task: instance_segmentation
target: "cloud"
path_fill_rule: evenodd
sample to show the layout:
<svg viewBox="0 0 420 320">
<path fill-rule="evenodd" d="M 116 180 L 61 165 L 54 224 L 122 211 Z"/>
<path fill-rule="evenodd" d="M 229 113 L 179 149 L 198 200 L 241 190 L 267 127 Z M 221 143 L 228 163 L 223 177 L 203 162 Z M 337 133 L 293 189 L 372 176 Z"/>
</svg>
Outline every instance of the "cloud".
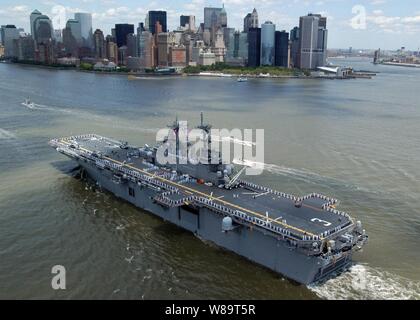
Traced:
<svg viewBox="0 0 420 320">
<path fill-rule="evenodd" d="M 407 16 L 403 17 L 397 16 L 386 16 L 382 10 L 374 10 L 371 15 L 367 15 L 366 19 L 372 31 L 380 32 L 393 33 L 397 34 L 406 33 L 414 34 L 420 31 L 420 15 L 414 16 Z"/>
<path fill-rule="evenodd" d="M 376 5 L 385 4 L 386 2 L 386 0 L 371 0 L 370 3 L 372 5 Z"/>
</svg>

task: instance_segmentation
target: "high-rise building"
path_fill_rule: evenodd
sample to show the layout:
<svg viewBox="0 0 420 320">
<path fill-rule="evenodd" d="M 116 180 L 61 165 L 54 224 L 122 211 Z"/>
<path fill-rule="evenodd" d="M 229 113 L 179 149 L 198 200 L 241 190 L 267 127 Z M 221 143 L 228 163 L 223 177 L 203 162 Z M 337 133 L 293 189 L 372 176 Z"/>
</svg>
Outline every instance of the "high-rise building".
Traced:
<svg viewBox="0 0 420 320">
<path fill-rule="evenodd" d="M 273 66 L 275 62 L 275 25 L 270 21 L 266 21 L 261 27 L 261 57 L 260 61 L 261 65 Z"/>
<path fill-rule="evenodd" d="M 190 16 L 182 15 L 180 17 L 180 27 L 187 27 L 187 24 L 188 26 L 190 22 L 189 19 L 190 21 Z"/>
<path fill-rule="evenodd" d="M 127 52 L 127 45 L 126 47 L 125 45 L 118 48 L 118 63 L 121 65 L 127 65 L 127 57 L 128 59 Z"/>
<path fill-rule="evenodd" d="M 142 33 L 142 32 L 146 31 L 144 25 L 145 24 L 141 22 L 140 24 L 139 22 L 137 29 L 137 33 L 136 38 L 137 36 L 136 43 L 136 56 L 139 57 L 140 57 L 140 50 L 141 52 L 140 45 L 140 37 Z"/>
<path fill-rule="evenodd" d="M 225 9 L 224 4 L 223 5 L 221 12 L 220 10 L 219 19 L 219 27 L 224 28 L 228 27 L 227 26 L 227 13 Z"/>
<path fill-rule="evenodd" d="M 226 62 L 231 65 L 243 66 L 247 65 L 248 57 L 248 34 L 244 32 L 234 31 L 232 28 L 232 32 L 229 32 L 229 39 L 228 43 L 229 45 L 227 49 L 226 58 Z"/>
<path fill-rule="evenodd" d="M 35 18 L 33 26 L 34 30 L 34 38 L 37 44 L 42 43 L 46 43 L 54 38 L 53 31 L 52 23 L 49 17 L 45 15 L 40 15 Z"/>
<path fill-rule="evenodd" d="M 5 26 L 3 25 L 1 25 L 0 30 L 0 46 L 1 44 L 4 48 L 4 30 Z"/>
<path fill-rule="evenodd" d="M 375 50 L 374 53 L 374 64 L 378 64 L 380 62 L 380 58 L 381 50 L 379 49 L 377 50 Z"/>
<path fill-rule="evenodd" d="M 74 18 L 79 22 L 80 32 L 82 42 L 82 46 L 88 47 L 91 48 L 93 44 L 92 41 L 93 36 L 92 25 L 92 15 L 89 13 L 75 13 Z"/>
<path fill-rule="evenodd" d="M 216 58 L 216 62 L 223 62 L 225 61 L 226 49 L 223 36 L 223 33 L 221 29 L 218 29 L 216 33 L 215 32 L 215 37 L 214 44 L 212 48 L 212 52 L 214 53 Z"/>
<path fill-rule="evenodd" d="M 60 42 L 64 41 L 62 39 L 62 30 L 60 29 L 55 29 L 53 32 L 53 37 L 56 42 Z"/>
<path fill-rule="evenodd" d="M 73 57 L 78 57 L 78 44 L 76 39 L 73 34 L 71 22 L 70 21 L 70 25 L 68 22 L 65 29 L 63 29 L 63 42 L 64 50 L 67 55 L 71 55 Z"/>
<path fill-rule="evenodd" d="M 205 44 L 205 45 L 210 46 L 211 44 L 211 33 L 209 29 L 205 29 L 202 34 L 202 38 Z"/>
<path fill-rule="evenodd" d="M 112 38 L 107 38 L 106 48 L 106 52 L 107 58 L 108 60 L 116 64 L 118 64 L 118 47 L 116 43 L 112 41 L 111 42 Z"/>
<path fill-rule="evenodd" d="M 10 58 L 17 57 L 17 52 L 15 52 L 15 46 L 14 41 L 19 39 L 20 36 L 19 31 L 15 26 L 16 25 L 6 25 L 1 27 L 2 40 L 4 47 L 4 55 L 6 58 Z"/>
<path fill-rule="evenodd" d="M 261 28 L 250 28 L 248 31 L 248 66 L 252 67 L 256 67 L 260 66 L 261 56 Z"/>
<path fill-rule="evenodd" d="M 220 15 L 222 11 L 223 8 L 204 7 L 204 29 L 209 29 L 216 28 L 221 25 L 220 24 Z"/>
<path fill-rule="evenodd" d="M 326 28 L 326 18 L 318 14 L 309 14 L 306 16 L 300 17 L 300 24 L 299 28 L 300 32 L 299 48 L 300 56 L 298 62 L 298 67 L 302 69 L 315 69 L 320 66 L 324 66 L 326 64 L 327 50 L 327 38 L 328 32 Z"/>
<path fill-rule="evenodd" d="M 140 41 L 139 45 L 140 51 L 139 57 L 141 58 L 141 63 L 144 68 L 152 68 L 154 65 L 154 38 L 151 32 L 147 31 L 143 31 L 140 36 Z"/>
<path fill-rule="evenodd" d="M 130 24 L 116 24 L 115 26 L 116 42 L 119 48 L 127 45 L 127 35 L 131 33 L 134 33 L 134 25 Z"/>
<path fill-rule="evenodd" d="M 290 34 L 285 31 L 276 31 L 275 36 L 275 66 L 279 66 L 281 67 L 288 68 L 289 66 L 289 35 Z"/>
<path fill-rule="evenodd" d="M 188 65 L 192 60 L 192 51 L 195 41 L 197 41 L 198 37 L 198 35 L 197 34 L 183 33 L 181 39 L 180 43 L 185 46 L 186 50 L 186 65 Z"/>
<path fill-rule="evenodd" d="M 99 29 L 96 29 L 93 36 L 94 41 L 94 46 L 95 58 L 99 59 L 103 59 L 106 58 L 106 54 L 105 41 L 103 32 Z"/>
<path fill-rule="evenodd" d="M 243 65 L 247 65 L 248 61 L 248 53 L 249 47 L 248 38 L 248 34 L 244 32 L 240 32 L 238 36 L 238 43 L 237 56 L 238 58 L 243 60 Z"/>
<path fill-rule="evenodd" d="M 35 60 L 41 63 L 46 64 L 53 64 L 55 61 L 54 52 L 54 48 L 52 39 L 49 39 L 51 40 L 41 42 L 37 45 L 37 49 L 35 52 Z"/>
<path fill-rule="evenodd" d="M 174 46 L 175 42 L 175 35 L 172 33 L 166 33 L 162 32 L 157 35 L 158 58 L 157 65 L 160 66 L 164 67 L 169 65 L 169 50 L 171 46 Z"/>
<path fill-rule="evenodd" d="M 145 26 L 143 22 L 140 22 L 138 25 L 137 30 L 137 34 L 139 34 L 145 31 L 146 31 Z"/>
<path fill-rule="evenodd" d="M 41 11 L 35 10 L 31 13 L 30 18 L 30 30 L 32 38 L 35 40 L 35 30 L 34 25 L 35 19 L 42 15 Z"/>
<path fill-rule="evenodd" d="M 127 35 L 127 57 L 137 57 L 137 38 L 135 34 L 130 33 L 130 34 Z"/>
<path fill-rule="evenodd" d="M 234 28 L 225 28 L 224 31 L 224 38 L 226 49 L 226 58 L 230 60 L 231 59 L 235 58 L 235 52 L 236 46 L 235 39 L 236 33 Z"/>
<path fill-rule="evenodd" d="M 228 55 L 228 50 L 229 52 L 231 37 L 232 39 L 234 32 L 235 34 L 235 29 L 233 28 L 227 28 L 227 27 L 222 29 L 223 31 L 225 45 Z"/>
<path fill-rule="evenodd" d="M 259 27 L 259 23 L 258 14 L 255 8 L 254 8 L 252 13 L 248 13 L 246 17 L 245 15 L 244 22 L 244 32 L 248 32 L 250 28 L 257 28 Z"/>
<path fill-rule="evenodd" d="M 178 46 L 171 46 L 169 49 L 169 57 L 168 61 L 169 66 L 174 67 L 185 67 L 186 65 L 186 50 L 185 46 L 181 45 L 176 45 Z"/>
<path fill-rule="evenodd" d="M 74 19 L 69 19 L 66 24 L 66 28 L 70 30 L 72 36 L 76 42 L 77 46 L 81 46 L 82 44 L 82 39 L 80 23 L 78 20 Z"/>
<path fill-rule="evenodd" d="M 14 51 L 16 53 L 16 57 L 20 60 L 31 61 L 29 60 L 34 60 L 35 56 L 34 57 L 35 51 L 35 42 L 31 35 L 23 35 L 25 36 L 20 36 L 19 39 L 15 40 L 14 41 L 15 46 Z"/>
<path fill-rule="evenodd" d="M 181 15 L 180 18 L 180 27 L 191 31 L 195 31 L 195 16 L 193 15 Z"/>
<path fill-rule="evenodd" d="M 162 27 L 162 32 L 167 32 L 167 12 L 165 11 L 149 11 L 147 17 L 147 21 L 146 25 L 148 26 L 149 30 L 153 34 L 157 33 L 156 30 L 156 22 L 159 22 Z"/>
<path fill-rule="evenodd" d="M 299 40 L 300 36 L 299 27 L 294 27 L 290 32 L 290 64 L 293 68 L 298 66 L 298 62 L 300 59 L 299 44 Z"/>
</svg>

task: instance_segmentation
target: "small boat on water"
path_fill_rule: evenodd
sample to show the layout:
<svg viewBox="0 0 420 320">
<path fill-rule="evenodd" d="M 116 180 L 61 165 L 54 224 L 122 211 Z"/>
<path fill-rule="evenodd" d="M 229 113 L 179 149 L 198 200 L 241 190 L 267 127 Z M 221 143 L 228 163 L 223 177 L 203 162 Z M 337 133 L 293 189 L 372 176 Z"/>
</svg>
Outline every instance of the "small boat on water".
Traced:
<svg viewBox="0 0 420 320">
<path fill-rule="evenodd" d="M 248 80 L 248 79 L 243 77 L 239 77 L 237 80 L 237 82 L 247 82 Z"/>
<path fill-rule="evenodd" d="M 33 102 L 32 103 L 28 97 L 22 104 L 24 106 L 28 108 L 33 109 L 35 108 L 35 104 Z"/>
</svg>

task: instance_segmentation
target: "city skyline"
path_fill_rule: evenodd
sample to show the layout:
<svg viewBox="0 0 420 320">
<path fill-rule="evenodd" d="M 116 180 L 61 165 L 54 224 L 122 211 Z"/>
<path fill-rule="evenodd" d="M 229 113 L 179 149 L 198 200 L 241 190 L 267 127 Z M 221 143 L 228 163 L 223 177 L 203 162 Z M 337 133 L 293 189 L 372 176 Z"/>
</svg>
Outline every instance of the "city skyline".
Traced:
<svg viewBox="0 0 420 320">
<path fill-rule="evenodd" d="M 51 18 L 55 29 L 62 28 L 66 22 L 58 18 L 63 17 L 63 8 L 66 12 L 64 19 L 70 19 L 75 12 L 87 12 L 92 13 L 93 21 L 93 30 L 99 28 L 106 34 L 110 33 L 113 26 L 118 23 L 130 23 L 137 26 L 139 22 L 144 22 L 146 14 L 149 10 L 166 10 L 168 17 L 168 30 L 175 30 L 179 25 L 179 15 L 196 15 L 196 25 L 205 20 L 203 11 L 205 6 L 221 7 L 224 2 L 228 17 L 228 25 L 239 30 L 243 29 L 243 19 L 254 7 L 258 10 L 260 27 L 265 21 L 271 21 L 277 26 L 277 30 L 284 30 L 289 31 L 299 24 L 299 17 L 310 12 L 324 14 L 329 20 L 329 48 L 346 48 L 351 46 L 355 48 L 373 49 L 380 47 L 387 50 L 397 49 L 403 47 L 416 51 L 420 46 L 420 39 L 417 35 L 420 31 L 420 5 L 416 1 L 408 0 L 402 5 L 392 0 L 375 0 L 353 1 L 332 0 L 316 1 L 307 0 L 279 1 L 229 0 L 223 1 L 210 1 L 198 0 L 165 2 L 161 1 L 125 1 L 103 0 L 98 1 L 88 0 L 72 0 L 64 2 L 47 1 L 21 1 L 17 3 L 13 1 L 6 0 L 4 4 L 0 9 L 0 24 L 14 24 L 18 27 L 23 27 L 28 34 L 30 30 L 28 16 L 33 10 L 37 9 Z M 366 28 L 361 24 L 354 26 L 351 21 L 361 22 L 354 18 L 366 9 Z M 419 10 L 415 10 L 415 5 L 419 6 Z"/>
</svg>

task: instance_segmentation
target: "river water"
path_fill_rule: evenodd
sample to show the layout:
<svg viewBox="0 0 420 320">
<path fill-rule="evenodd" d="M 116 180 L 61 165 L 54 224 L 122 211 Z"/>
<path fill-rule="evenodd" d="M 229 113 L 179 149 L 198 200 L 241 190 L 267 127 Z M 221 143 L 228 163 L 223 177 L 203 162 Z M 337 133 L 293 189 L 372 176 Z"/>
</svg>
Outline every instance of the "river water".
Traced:
<svg viewBox="0 0 420 320">
<path fill-rule="evenodd" d="M 375 66 L 363 59 L 336 60 L 341 64 L 380 72 L 375 79 L 342 81 L 285 79 L 280 80 L 260 79 L 238 84 L 235 80 L 191 77 L 129 80 L 121 75 L 101 75 L 6 64 L 0 64 L 0 298 L 127 299 L 376 299 L 386 298 L 420 299 L 420 90 L 420 70 L 387 66 Z M 200 111 L 204 112 L 206 120 L 219 128 L 242 128 L 265 129 L 265 173 L 249 179 L 282 191 L 300 195 L 316 191 L 340 199 L 340 208 L 361 220 L 370 236 L 369 244 L 355 256 L 355 264 L 348 273 L 317 286 L 299 286 L 266 269 L 199 239 L 134 207 L 75 178 L 74 164 L 46 145 L 51 138 L 86 133 L 96 133 L 137 144 L 153 144 L 157 130 L 174 120 L 175 116 L 198 124 Z M 51 267 L 62 264 L 66 268 L 67 290 L 56 291 L 51 288 Z M 29 109 L 20 104 L 28 97 L 36 103 L 35 108 Z"/>
</svg>

